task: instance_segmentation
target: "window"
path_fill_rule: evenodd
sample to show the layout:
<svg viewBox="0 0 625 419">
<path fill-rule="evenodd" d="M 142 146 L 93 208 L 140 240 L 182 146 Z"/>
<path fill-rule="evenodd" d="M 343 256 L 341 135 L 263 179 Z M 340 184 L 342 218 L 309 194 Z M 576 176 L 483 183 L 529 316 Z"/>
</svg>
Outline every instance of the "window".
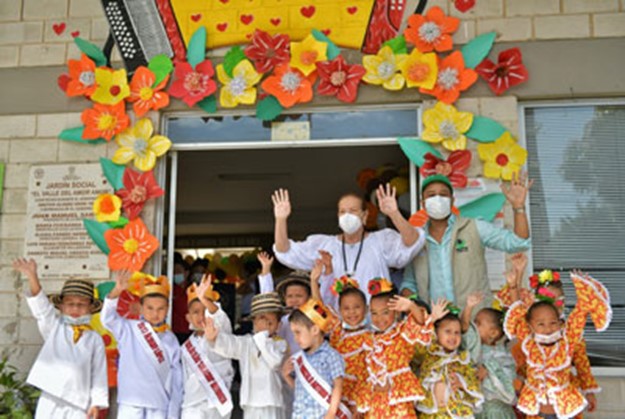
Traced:
<svg viewBox="0 0 625 419">
<path fill-rule="evenodd" d="M 532 252 L 534 271 L 545 269 L 569 270 L 579 268 L 589 272 L 604 283 L 610 291 L 614 314 L 610 329 L 598 334 L 589 324 L 585 335 L 588 345 L 588 353 L 594 366 L 625 366 L 625 104 L 606 104 L 602 105 L 542 106 L 525 106 L 524 113 L 529 175 L 536 181 L 530 192 L 530 211 L 533 240 Z M 572 284 L 564 281 L 568 310 L 575 302 Z"/>
</svg>

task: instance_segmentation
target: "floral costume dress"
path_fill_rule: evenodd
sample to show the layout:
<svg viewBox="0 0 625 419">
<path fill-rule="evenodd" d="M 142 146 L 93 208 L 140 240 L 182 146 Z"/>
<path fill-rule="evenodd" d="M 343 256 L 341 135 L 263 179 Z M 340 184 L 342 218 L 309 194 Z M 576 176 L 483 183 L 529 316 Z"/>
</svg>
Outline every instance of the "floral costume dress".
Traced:
<svg viewBox="0 0 625 419">
<path fill-rule="evenodd" d="M 372 333 L 370 345 L 365 356 L 367 375 L 366 381 L 358 383 L 355 397 L 359 413 L 365 413 L 365 418 L 416 418 L 416 413 L 412 404 L 425 396 L 424 391 L 418 379 L 412 372 L 409 365 L 417 345 L 426 345 L 430 342 L 433 329 L 431 320 L 427 321 L 425 325 L 420 325 L 410 316 L 406 320 L 394 324 L 385 331 L 380 333 Z"/>
<path fill-rule="evenodd" d="M 364 327 L 358 330 L 345 330 L 340 323 L 333 328 L 330 334 L 330 345 L 341 354 L 345 363 L 345 374 L 343 384 L 342 399 L 350 406 L 356 405 L 355 394 L 357 384 L 366 381 L 368 377 L 365 359 L 368 347 L 371 347 L 372 332 Z"/>
<path fill-rule="evenodd" d="M 598 331 L 607 329 L 612 316 L 608 293 L 604 286 L 590 276 L 581 276 L 571 273 L 571 278 L 576 289 L 577 303 L 567 320 L 563 332 L 563 337 L 552 345 L 542 345 L 537 343 L 525 319 L 525 315 L 529 307 L 522 301 L 515 302 L 507 313 L 504 325 L 505 332 L 510 339 L 515 338 L 522 342 L 521 347 L 527 361 L 526 372 L 527 378 L 519 397 L 517 408 L 531 417 L 540 414 L 540 404 L 552 406 L 558 418 L 565 419 L 574 417 L 585 409 L 587 402 L 580 390 L 572 380 L 571 366 L 575 350 L 581 342 L 587 314 L 589 315 Z"/>
<path fill-rule="evenodd" d="M 475 369 L 471 362 L 471 358 L 469 352 L 465 350 L 456 350 L 449 352 L 443 349 L 438 343 L 434 342 L 426 350 L 424 359 L 420 367 L 420 377 L 427 396 L 417 404 L 417 408 L 420 413 L 418 418 L 439 419 L 448 419 L 473 418 L 473 411 L 481 406 L 483 399 L 480 389 L 480 385 L 475 373 Z M 440 406 L 434 394 L 434 386 L 440 382 L 444 383 L 446 390 L 446 402 L 445 406 Z M 459 378 L 461 386 L 455 393 L 451 388 L 450 378 L 453 373 Z"/>
</svg>

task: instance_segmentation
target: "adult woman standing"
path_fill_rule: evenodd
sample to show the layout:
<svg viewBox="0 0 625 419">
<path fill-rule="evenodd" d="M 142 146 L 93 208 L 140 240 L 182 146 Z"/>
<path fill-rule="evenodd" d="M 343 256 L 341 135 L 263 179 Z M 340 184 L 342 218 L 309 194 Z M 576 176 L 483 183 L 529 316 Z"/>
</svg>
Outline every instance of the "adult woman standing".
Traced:
<svg viewBox="0 0 625 419">
<path fill-rule="evenodd" d="M 422 229 L 414 227 L 403 217 L 398 208 L 395 189 L 388 185 L 381 185 L 376 191 L 378 204 L 381 212 L 389 217 L 398 231 L 387 228 L 373 232 L 365 232 L 364 223 L 367 217 L 364 200 L 355 194 L 345 194 L 338 200 L 338 223 L 343 233 L 336 235 L 315 234 L 308 236 L 303 242 L 296 242 L 288 238 L 287 220 L 291 212 L 291 208 L 288 191 L 284 189 L 276 190 L 272 196 L 275 221 L 275 237 L 274 250 L 276 257 L 281 263 L 294 269 L 311 270 L 320 253 L 325 252 L 332 256 L 333 278 L 349 275 L 359 282 L 361 289 L 365 290 L 370 279 L 377 277 L 390 278 L 389 268 L 403 268 L 420 251 L 424 244 L 424 235 Z M 322 290 L 327 287 L 331 284 L 322 284 Z"/>
</svg>

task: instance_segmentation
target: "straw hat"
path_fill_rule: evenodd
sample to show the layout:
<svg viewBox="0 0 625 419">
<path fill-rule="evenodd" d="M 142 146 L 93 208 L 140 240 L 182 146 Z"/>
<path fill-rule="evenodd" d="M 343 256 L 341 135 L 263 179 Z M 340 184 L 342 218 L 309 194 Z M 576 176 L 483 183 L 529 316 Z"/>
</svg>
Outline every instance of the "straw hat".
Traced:
<svg viewBox="0 0 625 419">
<path fill-rule="evenodd" d="M 49 298 L 52 303 L 58 308 L 62 303 L 63 296 L 78 296 L 87 298 L 91 300 L 91 306 L 90 310 L 92 314 L 100 311 L 102 307 L 102 302 L 95 297 L 95 289 L 93 283 L 87 280 L 75 279 L 69 279 L 64 284 L 60 293 L 50 295 Z"/>
<path fill-rule="evenodd" d="M 308 271 L 297 270 L 283 276 L 276 286 L 276 291 L 284 298 L 287 287 L 295 284 L 303 286 L 310 291 L 310 277 Z"/>
<path fill-rule="evenodd" d="M 259 294 L 253 297 L 251 304 L 251 318 L 261 314 L 271 312 L 283 312 L 283 306 L 280 297 L 277 292 L 269 292 L 267 293 Z"/>
</svg>

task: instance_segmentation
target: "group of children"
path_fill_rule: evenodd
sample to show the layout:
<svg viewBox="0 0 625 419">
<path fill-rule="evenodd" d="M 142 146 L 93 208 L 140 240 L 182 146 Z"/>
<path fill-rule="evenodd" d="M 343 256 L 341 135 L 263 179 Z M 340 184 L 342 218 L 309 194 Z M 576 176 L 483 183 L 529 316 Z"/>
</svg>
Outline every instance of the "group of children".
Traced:
<svg viewBox="0 0 625 419">
<path fill-rule="evenodd" d="M 532 291 L 521 289 L 527 259 L 521 255 L 513 257 L 513 268 L 497 298 L 508 310 L 483 308 L 474 313 L 484 295 L 470 294 L 462 312 L 443 299 L 432 303 L 431 307 L 415 297 L 400 297 L 388 279 L 372 278 L 366 291 L 358 288 L 358 282 L 349 277 L 333 278 L 331 256 L 322 252 L 309 276 L 297 272 L 278 284 L 276 293 L 270 272 L 272 259 L 267 253 L 259 253 L 261 293 L 252 299 L 253 334 L 234 336 L 229 318 L 221 309 L 209 277 L 188 289 L 188 321 L 193 333 L 181 347 L 166 323 L 170 290 L 166 277 L 129 284 L 131 272 L 116 272 L 116 286 L 104 300 L 101 321 L 119 342 L 118 397 L 118 418 L 230 418 L 233 406 L 230 390 L 234 375 L 231 360 L 238 360 L 241 377 L 239 400 L 245 418 L 413 418 L 515 418 L 515 408 L 527 417 L 572 418 L 597 401 L 586 392 L 598 389 L 589 374 L 582 331 L 589 315 L 598 330 L 606 329 L 612 316 L 608 293 L 598 281 L 578 271 L 570 274 L 577 293 L 577 304 L 566 320 L 562 315 L 562 288 L 558 275 L 546 273 L 531 278 Z M 45 342 L 27 380 L 43 391 L 36 412 L 36 418 L 94 418 L 109 405 L 104 350 L 100 337 L 89 328 L 89 316 L 100 308 L 91 282 L 68 279 L 60 294 L 47 300 L 38 281 L 35 261 L 15 260 L 14 267 L 29 279 L 28 303 L 37 321 Z M 117 298 L 129 286 L 141 291 L 141 319 L 132 321 L 117 314 Z M 329 288 L 337 301 L 338 313 L 319 292 L 324 281 L 333 281 Z M 522 384 L 516 390 L 512 381 L 522 375 Z M 512 341 L 516 346 L 516 362 L 509 348 Z"/>
</svg>

